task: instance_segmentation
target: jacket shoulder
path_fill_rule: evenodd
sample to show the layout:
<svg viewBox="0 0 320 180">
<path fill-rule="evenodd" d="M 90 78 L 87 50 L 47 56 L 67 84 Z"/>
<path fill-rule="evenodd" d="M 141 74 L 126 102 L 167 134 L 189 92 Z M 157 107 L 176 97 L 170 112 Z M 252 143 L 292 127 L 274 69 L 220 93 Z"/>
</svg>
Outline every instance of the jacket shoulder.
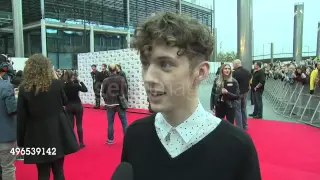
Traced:
<svg viewBox="0 0 320 180">
<path fill-rule="evenodd" d="M 238 81 L 234 78 L 232 78 L 232 82 L 234 83 L 238 83 Z"/>
<path fill-rule="evenodd" d="M 155 120 L 156 113 L 152 114 L 148 116 L 144 117 L 133 122 L 128 128 L 128 130 L 130 129 L 131 133 L 132 131 L 137 132 L 135 131 L 140 132 L 140 130 L 145 128 L 148 127 L 152 126 Z"/>
<path fill-rule="evenodd" d="M 0 86 L 4 88 L 13 88 L 13 85 L 9 82 L 11 81 L 5 80 L 1 80 L 0 82 Z"/>
</svg>

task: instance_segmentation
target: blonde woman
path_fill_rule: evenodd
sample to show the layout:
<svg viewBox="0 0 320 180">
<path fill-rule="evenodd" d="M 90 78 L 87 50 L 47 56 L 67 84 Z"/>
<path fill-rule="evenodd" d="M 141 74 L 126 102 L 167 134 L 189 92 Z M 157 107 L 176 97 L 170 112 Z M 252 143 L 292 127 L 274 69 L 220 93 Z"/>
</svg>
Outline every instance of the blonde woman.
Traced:
<svg viewBox="0 0 320 180">
<path fill-rule="evenodd" d="M 240 96 L 239 84 L 238 83 L 232 76 L 231 67 L 229 64 L 223 64 L 220 68 L 219 74 L 215 81 L 213 86 L 212 89 L 210 106 L 212 110 L 215 110 L 216 117 L 218 117 L 222 119 L 225 117 L 230 123 L 234 124 L 235 114 L 237 103 L 236 105 L 236 100 L 238 100 Z"/>
</svg>

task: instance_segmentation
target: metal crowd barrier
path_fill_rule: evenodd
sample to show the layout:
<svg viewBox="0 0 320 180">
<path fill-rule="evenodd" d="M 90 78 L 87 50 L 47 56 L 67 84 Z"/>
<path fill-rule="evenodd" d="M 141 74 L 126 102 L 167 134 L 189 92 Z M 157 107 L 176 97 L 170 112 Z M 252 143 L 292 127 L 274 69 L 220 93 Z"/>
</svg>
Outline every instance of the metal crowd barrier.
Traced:
<svg viewBox="0 0 320 180">
<path fill-rule="evenodd" d="M 309 85 L 303 85 L 300 83 L 295 83 L 291 84 L 287 82 L 279 80 L 269 79 L 266 81 L 265 88 L 264 97 L 271 105 L 276 113 L 289 118 L 293 120 L 315 126 L 320 128 L 320 89 L 316 89 L 313 95 L 310 95 Z"/>
</svg>

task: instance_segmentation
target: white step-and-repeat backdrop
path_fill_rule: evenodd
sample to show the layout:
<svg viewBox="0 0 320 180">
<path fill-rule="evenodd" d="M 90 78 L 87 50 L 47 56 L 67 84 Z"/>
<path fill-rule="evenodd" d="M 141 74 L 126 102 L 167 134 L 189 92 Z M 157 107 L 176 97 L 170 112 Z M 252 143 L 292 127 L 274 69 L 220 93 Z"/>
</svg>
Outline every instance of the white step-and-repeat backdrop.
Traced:
<svg viewBox="0 0 320 180">
<path fill-rule="evenodd" d="M 82 53 L 78 54 L 78 71 L 79 79 L 85 83 L 88 88 L 88 93 L 81 93 L 80 95 L 83 104 L 95 104 L 95 98 L 92 86 L 92 79 L 90 74 L 91 70 L 91 65 L 96 63 L 98 71 L 101 71 L 101 66 L 104 62 L 106 65 L 113 63 L 120 64 L 122 68 L 126 75 L 128 81 L 129 95 L 129 107 L 139 109 L 147 109 L 148 105 L 147 98 L 143 84 L 141 72 L 141 65 L 138 53 L 132 49 L 124 49 L 118 50 L 107 51 L 88 53 Z M 210 73 L 216 73 L 217 69 L 221 63 L 219 62 L 210 62 Z M 101 98 L 102 105 L 104 105 L 103 99 Z"/>
<path fill-rule="evenodd" d="M 92 79 L 90 74 L 91 70 L 91 65 L 96 63 L 98 71 L 101 71 L 101 66 L 104 62 L 106 65 L 113 63 L 120 64 L 127 77 L 129 92 L 128 96 L 129 98 L 129 107 L 139 109 L 148 109 L 148 105 L 147 98 L 143 84 L 141 73 L 141 65 L 138 53 L 132 49 L 124 49 L 120 50 L 105 51 L 90 53 L 84 53 L 78 54 L 78 73 L 79 79 L 85 83 L 88 88 L 88 93 L 81 93 L 80 95 L 83 104 L 95 104 L 95 98 L 92 85 Z M 101 98 L 102 105 L 104 105 L 103 99 Z"/>
</svg>

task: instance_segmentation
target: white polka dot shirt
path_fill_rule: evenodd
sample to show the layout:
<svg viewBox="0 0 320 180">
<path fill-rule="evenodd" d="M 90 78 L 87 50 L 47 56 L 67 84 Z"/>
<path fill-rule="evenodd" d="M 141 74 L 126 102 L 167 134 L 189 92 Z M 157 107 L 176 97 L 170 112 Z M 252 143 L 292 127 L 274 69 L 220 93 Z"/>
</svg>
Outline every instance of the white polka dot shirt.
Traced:
<svg viewBox="0 0 320 180">
<path fill-rule="evenodd" d="M 172 127 L 165 119 L 161 113 L 157 113 L 155 119 L 155 125 L 157 134 L 161 142 L 169 154 L 174 158 L 178 156 L 208 135 L 211 132 L 218 126 L 221 120 L 205 110 L 199 101 L 198 106 L 193 114 L 187 119 L 183 123 L 176 127 Z"/>
</svg>

